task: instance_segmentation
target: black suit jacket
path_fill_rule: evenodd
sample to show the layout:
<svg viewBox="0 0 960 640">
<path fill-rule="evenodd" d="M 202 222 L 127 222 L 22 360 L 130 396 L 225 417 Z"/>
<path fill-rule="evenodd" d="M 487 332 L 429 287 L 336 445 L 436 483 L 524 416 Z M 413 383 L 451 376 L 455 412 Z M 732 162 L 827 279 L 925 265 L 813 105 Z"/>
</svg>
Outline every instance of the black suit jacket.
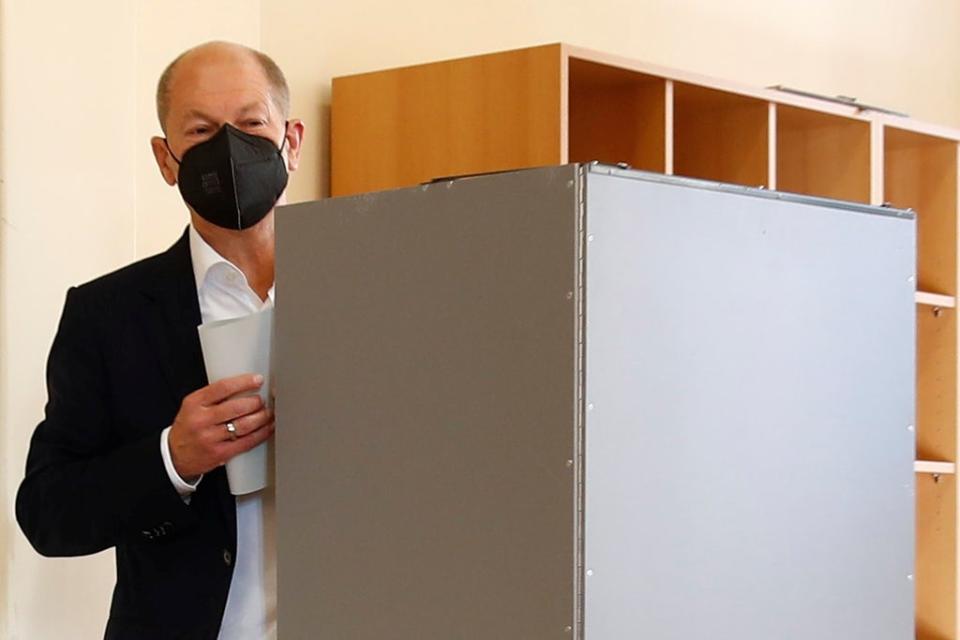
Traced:
<svg viewBox="0 0 960 640">
<path fill-rule="evenodd" d="M 16 513 L 20 526 L 36 550 L 46 556 L 77 556 L 115 548 L 117 577 L 105 639 L 216 639 L 230 583 L 236 547 L 235 501 L 229 493 L 223 468 L 207 473 L 188 506 L 180 499 L 166 474 L 160 451 L 160 432 L 171 424 L 185 395 L 207 384 L 196 327 L 201 319 L 186 233 L 167 251 L 68 291 L 61 321 L 49 355 L 47 376 L 48 394 L 45 416 L 32 437 L 24 479 L 17 494 Z"/>
</svg>

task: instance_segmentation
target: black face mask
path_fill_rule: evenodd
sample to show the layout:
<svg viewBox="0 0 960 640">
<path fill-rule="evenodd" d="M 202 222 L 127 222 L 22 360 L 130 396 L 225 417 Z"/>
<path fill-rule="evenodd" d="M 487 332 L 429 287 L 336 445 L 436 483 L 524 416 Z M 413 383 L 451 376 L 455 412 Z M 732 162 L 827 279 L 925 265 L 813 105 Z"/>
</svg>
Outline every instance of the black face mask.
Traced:
<svg viewBox="0 0 960 640">
<path fill-rule="evenodd" d="M 230 229 L 244 230 L 260 222 L 274 206 L 287 185 L 288 175 L 282 153 L 286 137 L 279 150 L 271 140 L 245 133 L 225 123 L 215 135 L 187 150 L 181 161 L 171 154 L 180 165 L 178 175 L 178 187 L 184 199 L 201 217 L 215 225 Z"/>
</svg>

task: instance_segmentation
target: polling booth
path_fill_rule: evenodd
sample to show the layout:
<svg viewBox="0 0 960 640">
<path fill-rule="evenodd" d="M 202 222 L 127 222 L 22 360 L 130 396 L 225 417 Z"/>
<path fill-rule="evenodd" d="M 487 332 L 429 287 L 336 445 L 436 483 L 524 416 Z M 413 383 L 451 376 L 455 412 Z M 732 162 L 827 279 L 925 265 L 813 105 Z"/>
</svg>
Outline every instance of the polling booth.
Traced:
<svg viewBox="0 0 960 640">
<path fill-rule="evenodd" d="M 278 629 L 281 638 L 396 639 L 564 639 L 906 640 L 914 636 L 915 219 L 913 213 L 592 164 L 575 164 L 432 182 L 417 187 L 296 204 L 278 210 L 275 348 Z"/>
</svg>

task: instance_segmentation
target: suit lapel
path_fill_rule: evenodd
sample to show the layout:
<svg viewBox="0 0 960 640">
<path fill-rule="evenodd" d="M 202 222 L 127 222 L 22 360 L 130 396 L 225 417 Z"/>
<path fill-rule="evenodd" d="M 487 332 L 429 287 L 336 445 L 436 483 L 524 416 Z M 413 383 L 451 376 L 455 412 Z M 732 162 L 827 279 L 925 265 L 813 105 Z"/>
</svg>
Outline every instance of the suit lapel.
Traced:
<svg viewBox="0 0 960 640">
<path fill-rule="evenodd" d="M 152 277 L 143 291 L 150 303 L 144 307 L 144 322 L 151 329 L 146 332 L 153 343 L 159 363 L 178 406 L 183 397 L 207 384 L 197 328 L 201 321 L 201 317 L 191 261 L 187 231 L 166 253 L 162 254 Z"/>
<path fill-rule="evenodd" d="M 145 315 L 143 319 L 165 378 L 178 408 L 184 397 L 208 384 L 197 328 L 201 323 L 201 315 L 191 257 L 187 230 L 169 250 L 162 254 L 153 277 L 143 291 L 149 302 L 144 308 Z M 206 474 L 200 491 L 213 489 L 232 539 L 236 536 L 235 500 L 229 492 L 224 469 L 220 468 Z"/>
</svg>

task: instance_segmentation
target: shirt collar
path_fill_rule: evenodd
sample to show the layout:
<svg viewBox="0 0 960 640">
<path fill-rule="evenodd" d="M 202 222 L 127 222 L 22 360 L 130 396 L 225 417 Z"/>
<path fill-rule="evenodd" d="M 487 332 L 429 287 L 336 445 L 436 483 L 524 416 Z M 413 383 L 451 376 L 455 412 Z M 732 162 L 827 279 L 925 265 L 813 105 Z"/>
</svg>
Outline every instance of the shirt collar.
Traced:
<svg viewBox="0 0 960 640">
<path fill-rule="evenodd" d="M 221 255 L 211 246 L 207 243 L 191 223 L 188 230 L 191 259 L 197 290 L 200 291 L 204 284 L 208 273 L 213 266 L 220 264 L 225 264 L 243 277 L 243 282 L 246 283 L 246 278 L 239 268 Z M 273 300 L 275 285 L 271 285 L 268 294 L 268 300 Z"/>
<path fill-rule="evenodd" d="M 189 227 L 189 239 L 191 258 L 196 285 L 198 291 L 203 287 L 207 274 L 212 267 L 217 264 L 224 263 L 237 268 L 223 257 L 205 241 L 192 224 Z"/>
</svg>

